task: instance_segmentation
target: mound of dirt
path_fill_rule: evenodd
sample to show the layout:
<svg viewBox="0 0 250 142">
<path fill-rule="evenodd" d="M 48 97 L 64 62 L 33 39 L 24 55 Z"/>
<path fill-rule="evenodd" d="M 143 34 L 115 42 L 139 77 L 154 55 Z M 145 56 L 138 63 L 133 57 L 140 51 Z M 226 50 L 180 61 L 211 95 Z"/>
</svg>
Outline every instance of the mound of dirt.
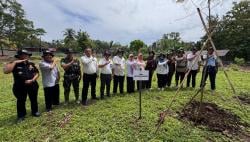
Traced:
<svg viewBox="0 0 250 142">
<path fill-rule="evenodd" d="M 237 133 L 241 132 L 241 126 L 245 125 L 240 122 L 240 118 L 238 116 L 220 108 L 215 104 L 211 103 L 202 103 L 200 108 L 200 112 L 198 116 L 198 112 L 200 104 L 200 103 L 196 101 L 194 101 L 191 103 L 181 112 L 179 114 L 180 119 L 182 119 L 194 122 L 197 125 L 202 125 L 207 126 L 209 130 L 214 131 L 233 134 L 239 134 Z"/>
</svg>

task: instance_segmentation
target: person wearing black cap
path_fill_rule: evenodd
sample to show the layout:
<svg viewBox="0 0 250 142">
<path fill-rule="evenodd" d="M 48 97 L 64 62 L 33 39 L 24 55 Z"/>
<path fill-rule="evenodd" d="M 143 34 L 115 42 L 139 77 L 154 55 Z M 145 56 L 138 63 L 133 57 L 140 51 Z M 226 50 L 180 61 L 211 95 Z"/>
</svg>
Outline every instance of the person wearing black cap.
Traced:
<svg viewBox="0 0 250 142">
<path fill-rule="evenodd" d="M 75 59 L 73 55 L 74 53 L 72 49 L 67 49 L 65 53 L 66 55 L 66 57 L 62 59 L 61 60 L 61 67 L 65 70 L 63 83 L 64 91 L 65 104 L 66 106 L 69 102 L 69 96 L 71 84 L 73 85 L 74 92 L 75 96 L 75 100 L 78 105 L 80 103 L 79 98 L 79 83 L 81 79 L 81 69 L 80 62 L 76 57 Z"/>
<path fill-rule="evenodd" d="M 57 63 L 57 59 L 53 59 L 54 55 L 53 52 L 49 51 L 50 50 L 45 50 L 43 53 L 42 57 L 43 59 L 39 64 L 42 75 L 42 80 L 44 89 L 45 101 L 46 108 L 47 112 L 50 112 L 52 109 L 52 105 L 59 105 L 60 101 L 59 100 L 59 85 L 60 75 L 59 70 L 56 63 Z"/>
<path fill-rule="evenodd" d="M 107 51 L 105 51 L 103 55 L 104 57 L 99 61 L 98 66 L 101 70 L 100 73 L 101 71 L 100 77 L 101 81 L 100 92 L 101 99 L 104 99 L 104 95 L 105 85 L 106 87 L 106 94 L 109 98 L 110 96 L 110 86 L 112 78 L 112 69 L 113 63 L 111 59 L 110 58 L 111 54 Z"/>
<path fill-rule="evenodd" d="M 200 67 L 199 67 L 201 60 L 201 58 L 196 54 L 197 52 L 197 50 L 194 46 L 192 49 L 192 52 L 187 55 L 187 66 L 190 71 L 187 77 L 187 87 L 190 87 L 190 82 L 192 77 L 192 88 L 195 88 L 196 82 L 196 76 L 198 72 Z"/>
<path fill-rule="evenodd" d="M 123 91 L 124 85 L 124 80 L 125 76 L 124 78 L 125 72 L 124 73 L 125 69 L 125 66 L 126 62 L 123 56 L 123 51 L 119 49 L 117 52 L 116 56 L 113 57 L 113 62 L 114 64 L 113 69 L 114 73 L 114 77 L 113 84 L 114 82 L 113 90 L 113 94 L 116 94 L 117 92 L 118 84 L 119 86 L 120 94 L 123 94 L 124 90 Z"/>
<path fill-rule="evenodd" d="M 152 83 L 152 79 L 154 71 L 156 68 L 156 61 L 154 55 L 155 57 L 155 53 L 154 51 L 150 51 L 149 54 L 148 58 L 147 58 L 145 70 L 148 70 L 149 72 L 149 79 L 146 83 L 146 87 L 147 89 L 151 89 Z"/>
<path fill-rule="evenodd" d="M 38 105 L 37 101 L 38 89 L 39 87 L 37 81 L 36 81 L 39 76 L 39 72 L 34 63 L 28 60 L 33 55 L 26 50 L 18 50 L 16 55 L 14 56 L 18 59 L 5 65 L 4 69 L 4 73 L 8 74 L 12 72 L 14 77 L 13 92 L 17 100 L 17 112 L 18 122 L 22 121 L 25 117 L 26 113 L 25 103 L 28 94 L 31 103 L 31 107 L 32 115 L 36 117 L 40 117 L 40 113 L 38 111 Z"/>
</svg>

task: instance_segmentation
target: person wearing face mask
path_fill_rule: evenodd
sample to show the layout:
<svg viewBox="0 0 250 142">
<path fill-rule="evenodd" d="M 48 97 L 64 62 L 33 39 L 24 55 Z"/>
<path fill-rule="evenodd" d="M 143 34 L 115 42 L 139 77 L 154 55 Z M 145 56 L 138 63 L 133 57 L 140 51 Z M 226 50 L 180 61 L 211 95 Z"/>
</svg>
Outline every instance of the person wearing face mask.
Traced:
<svg viewBox="0 0 250 142">
<path fill-rule="evenodd" d="M 39 87 L 37 81 L 36 81 L 39 76 L 39 72 L 34 63 L 29 60 L 32 55 L 31 53 L 30 53 L 26 50 L 18 50 L 16 55 L 15 56 L 16 60 L 12 62 L 6 64 L 4 68 L 4 74 L 13 73 L 14 80 L 13 89 L 13 93 L 17 100 L 16 106 L 17 110 L 17 122 L 20 122 L 24 120 L 26 113 L 25 103 L 28 94 L 31 104 L 31 112 L 33 116 L 38 117 L 41 115 L 38 111 L 38 105 L 37 101 L 38 89 Z"/>
<path fill-rule="evenodd" d="M 158 90 L 162 90 L 163 91 L 167 84 L 167 77 L 169 70 L 168 64 L 168 60 L 167 60 L 165 55 L 162 52 L 159 56 L 157 63 L 157 66 L 156 70 L 158 82 L 157 81 L 158 85 Z"/>
<path fill-rule="evenodd" d="M 66 106 L 69 102 L 69 96 L 71 84 L 72 84 L 74 89 L 75 99 L 76 103 L 78 104 L 80 103 L 79 96 L 79 83 L 81 79 L 81 70 L 80 61 L 76 58 L 74 56 L 74 51 L 71 49 L 67 49 L 65 53 L 66 55 L 66 57 L 62 59 L 61 60 L 61 66 L 64 70 L 65 71 L 64 76 L 63 84 L 64 90 L 65 104 Z"/>
<path fill-rule="evenodd" d="M 46 110 L 47 112 L 51 112 L 52 108 L 52 105 L 59 105 L 60 101 L 59 100 L 59 85 L 60 75 L 59 70 L 57 66 L 57 60 L 53 58 L 54 56 L 53 52 L 52 52 L 48 50 L 44 50 L 43 53 L 42 57 L 43 59 L 39 64 L 40 69 L 42 74 L 42 81 L 44 89 L 45 100 Z"/>
<path fill-rule="evenodd" d="M 98 66 L 101 70 L 100 72 L 101 72 L 100 76 L 101 84 L 100 89 L 101 99 L 104 99 L 104 92 L 106 86 L 106 93 L 107 97 L 110 97 L 110 86 L 112 78 L 112 69 L 113 63 L 111 59 L 110 58 L 111 54 L 107 51 L 105 51 L 103 55 L 104 57 L 101 59 L 100 60 Z"/>
</svg>

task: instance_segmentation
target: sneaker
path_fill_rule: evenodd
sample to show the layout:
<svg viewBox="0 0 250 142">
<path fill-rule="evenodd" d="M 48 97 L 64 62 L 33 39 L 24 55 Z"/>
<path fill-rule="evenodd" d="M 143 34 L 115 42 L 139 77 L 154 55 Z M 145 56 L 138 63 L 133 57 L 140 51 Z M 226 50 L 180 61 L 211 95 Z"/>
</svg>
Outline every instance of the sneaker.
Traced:
<svg viewBox="0 0 250 142">
<path fill-rule="evenodd" d="M 161 89 L 162 88 L 158 88 L 159 92 Z"/>
<path fill-rule="evenodd" d="M 67 106 L 69 103 L 70 102 L 66 102 L 65 101 L 64 106 Z"/>
<path fill-rule="evenodd" d="M 40 117 L 40 113 L 38 112 L 34 113 L 31 115 L 35 117 Z"/>
<path fill-rule="evenodd" d="M 161 88 L 161 91 L 164 91 L 164 88 Z"/>
</svg>

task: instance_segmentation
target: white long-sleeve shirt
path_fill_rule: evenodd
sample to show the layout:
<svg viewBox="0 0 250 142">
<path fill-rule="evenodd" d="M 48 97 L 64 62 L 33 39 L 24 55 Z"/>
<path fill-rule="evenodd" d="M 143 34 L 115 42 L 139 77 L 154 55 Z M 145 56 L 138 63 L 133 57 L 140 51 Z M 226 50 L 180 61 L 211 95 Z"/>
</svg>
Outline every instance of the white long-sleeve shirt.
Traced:
<svg viewBox="0 0 250 142">
<path fill-rule="evenodd" d="M 127 66 L 127 77 L 133 77 L 133 74 L 136 66 L 136 62 L 133 60 L 134 61 L 127 60 L 126 64 Z"/>
<path fill-rule="evenodd" d="M 104 67 L 100 68 L 102 74 L 112 74 L 112 68 L 113 64 L 112 60 L 109 59 L 108 61 L 104 58 L 102 58 L 101 60 L 100 58 L 99 65 L 103 65 L 107 63 L 109 60 L 109 64 L 105 65 Z"/>
<path fill-rule="evenodd" d="M 189 53 L 187 56 L 187 61 L 188 59 L 187 65 L 188 69 L 194 70 L 198 70 L 199 66 L 198 62 L 202 61 L 201 60 L 201 58 L 197 55 L 195 54 L 195 55 L 193 53 Z M 193 68 L 192 66 L 193 63 Z M 196 55 L 196 57 L 194 56 Z"/>
<path fill-rule="evenodd" d="M 125 65 L 126 63 L 125 59 L 123 57 L 121 58 L 118 56 L 114 56 L 113 60 L 114 66 L 113 67 L 114 71 L 114 75 L 119 76 L 124 76 Z"/>
<path fill-rule="evenodd" d="M 52 69 L 50 68 L 52 63 L 44 62 L 46 61 L 42 61 L 39 63 L 40 71 L 41 69 L 42 79 L 43 86 L 44 88 L 48 87 L 52 87 L 56 85 L 57 83 L 58 85 L 59 74 L 59 70 L 57 66 L 56 66 Z"/>
<path fill-rule="evenodd" d="M 83 66 L 83 73 L 88 74 L 93 74 L 98 73 L 98 67 L 97 60 L 96 58 L 92 56 L 88 57 L 86 56 L 82 56 L 81 59 Z"/>
<path fill-rule="evenodd" d="M 168 74 L 169 70 L 168 63 L 167 65 L 168 60 L 164 60 L 166 61 L 160 62 L 158 60 L 156 71 L 157 74 Z"/>
</svg>

